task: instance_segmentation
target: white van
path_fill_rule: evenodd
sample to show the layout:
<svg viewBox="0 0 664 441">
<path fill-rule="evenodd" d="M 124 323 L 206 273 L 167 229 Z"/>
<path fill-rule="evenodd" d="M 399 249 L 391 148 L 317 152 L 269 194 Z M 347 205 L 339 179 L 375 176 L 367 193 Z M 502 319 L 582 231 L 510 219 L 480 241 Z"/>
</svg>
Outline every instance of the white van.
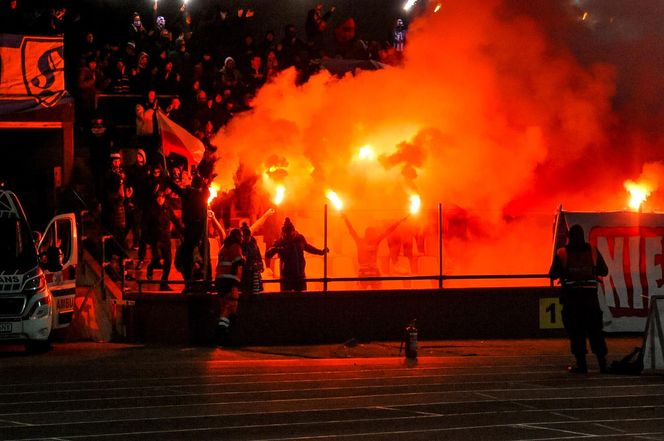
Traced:
<svg viewBox="0 0 664 441">
<path fill-rule="evenodd" d="M 68 326 L 73 318 L 75 291 L 75 271 L 78 258 L 78 247 L 75 214 L 58 215 L 50 221 L 40 241 L 36 243 L 24 211 L 16 195 L 10 191 L 0 190 L 0 342 L 23 342 L 30 351 L 45 351 L 50 347 L 51 330 Z"/>
</svg>

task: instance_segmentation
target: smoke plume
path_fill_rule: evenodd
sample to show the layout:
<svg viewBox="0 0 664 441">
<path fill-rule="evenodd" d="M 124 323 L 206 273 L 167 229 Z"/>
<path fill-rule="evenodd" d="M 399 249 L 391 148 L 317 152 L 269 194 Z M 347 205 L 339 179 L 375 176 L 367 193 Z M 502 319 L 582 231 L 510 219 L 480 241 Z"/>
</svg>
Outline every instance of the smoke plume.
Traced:
<svg viewBox="0 0 664 441">
<path fill-rule="evenodd" d="M 662 76 L 650 73 L 663 58 L 650 63 L 637 52 L 632 55 L 643 62 L 636 71 L 628 69 L 613 56 L 598 56 L 607 46 L 635 48 L 652 41 L 653 34 L 629 32 L 630 42 L 611 33 L 628 32 L 632 17 L 606 12 L 608 2 L 602 1 L 566 5 L 542 1 L 450 0 L 411 23 L 404 62 L 399 66 L 337 78 L 323 71 L 301 86 L 295 86 L 295 71 L 288 70 L 258 92 L 251 112 L 236 117 L 214 140 L 222 153 L 217 172 L 221 187 L 230 188 L 239 163 L 261 177 L 259 190 L 271 198 L 278 183 L 288 190 L 282 210 L 298 211 L 312 221 L 297 227 L 320 240 L 318 227 L 327 189 L 333 189 L 342 199 L 357 228 L 397 219 L 407 213 L 410 194 L 421 194 L 423 212 L 409 223 L 432 242 L 421 251 L 435 256 L 438 203 L 444 207 L 445 273 L 546 273 L 551 255 L 552 224 L 557 206 L 580 210 L 622 210 L 627 196 L 621 184 L 640 170 L 643 161 L 657 161 L 663 138 L 647 114 L 633 102 L 647 94 L 646 107 L 662 111 Z M 652 78 L 648 89 L 632 82 Z M 603 7 L 597 11 L 583 17 L 586 5 L 592 12 L 593 5 Z M 266 173 L 272 165 L 280 165 L 277 176 Z M 352 254 L 352 244 L 342 249 Z"/>
</svg>

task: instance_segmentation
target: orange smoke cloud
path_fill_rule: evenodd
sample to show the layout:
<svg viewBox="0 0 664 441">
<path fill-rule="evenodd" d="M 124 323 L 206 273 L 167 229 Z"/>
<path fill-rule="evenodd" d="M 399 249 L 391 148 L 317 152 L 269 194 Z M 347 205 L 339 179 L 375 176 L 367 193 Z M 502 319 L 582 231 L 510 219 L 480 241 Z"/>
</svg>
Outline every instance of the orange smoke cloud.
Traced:
<svg viewBox="0 0 664 441">
<path fill-rule="evenodd" d="M 258 92 L 252 112 L 235 117 L 215 141 L 222 153 L 217 172 L 223 188 L 232 186 L 233 173 L 240 162 L 260 175 L 270 168 L 269 158 L 282 158 L 283 172 L 279 180 L 288 190 L 290 209 L 315 211 L 326 203 L 325 189 L 332 188 L 344 196 L 344 209 L 380 210 L 385 221 L 407 214 L 410 194 L 418 193 L 431 210 L 442 202 L 446 215 L 445 265 L 447 273 L 543 273 L 548 269 L 553 215 L 562 195 L 557 190 L 565 169 L 592 155 L 596 146 L 606 142 L 606 123 L 611 120 L 611 100 L 614 93 L 613 69 L 604 64 L 580 65 L 569 51 L 550 41 L 534 20 L 526 16 L 502 14 L 499 0 L 447 1 L 443 9 L 412 22 L 403 65 L 337 79 L 323 71 L 296 88 L 294 70 L 288 70 Z M 358 160 L 358 150 L 369 144 L 376 160 Z M 594 204 L 593 195 L 572 197 L 574 205 Z M 463 224 L 462 233 L 448 225 L 457 221 Z M 505 258 L 505 254 L 520 256 L 516 259 Z"/>
</svg>

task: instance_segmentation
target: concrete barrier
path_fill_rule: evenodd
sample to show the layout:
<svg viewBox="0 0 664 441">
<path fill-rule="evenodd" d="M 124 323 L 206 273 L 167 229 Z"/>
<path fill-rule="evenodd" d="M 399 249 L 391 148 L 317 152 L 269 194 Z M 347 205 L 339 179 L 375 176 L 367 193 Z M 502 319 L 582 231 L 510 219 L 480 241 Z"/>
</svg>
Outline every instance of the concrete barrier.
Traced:
<svg viewBox="0 0 664 441">
<path fill-rule="evenodd" d="M 232 342 L 238 345 L 276 345 L 342 343 L 352 338 L 362 341 L 397 341 L 401 339 L 403 330 L 409 321 L 416 318 L 421 340 L 560 337 L 564 335 L 555 300 L 558 296 L 557 288 L 534 288 L 488 288 L 399 291 L 361 291 L 286 293 L 271 293 L 241 297 L 237 319 L 233 327 Z M 127 294 L 135 303 L 133 314 L 134 330 L 128 334 L 133 335 L 136 342 L 170 344 L 214 344 L 214 331 L 218 309 L 216 296 L 204 294 L 145 294 Z"/>
</svg>

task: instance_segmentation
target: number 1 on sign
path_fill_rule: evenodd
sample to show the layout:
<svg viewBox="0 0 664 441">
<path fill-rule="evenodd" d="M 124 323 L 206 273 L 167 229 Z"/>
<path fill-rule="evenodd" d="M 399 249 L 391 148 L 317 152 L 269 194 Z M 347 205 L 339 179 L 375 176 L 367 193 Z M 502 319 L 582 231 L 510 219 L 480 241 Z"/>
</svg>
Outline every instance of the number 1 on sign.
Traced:
<svg viewBox="0 0 664 441">
<path fill-rule="evenodd" d="M 556 322 L 556 303 L 551 303 L 545 310 L 545 311 L 550 313 L 550 317 L 549 320 L 550 322 L 555 324 Z"/>
<path fill-rule="evenodd" d="M 551 329 L 562 328 L 563 326 L 560 313 L 561 307 L 558 298 L 541 298 L 539 301 L 539 325 L 540 329 Z"/>
</svg>

